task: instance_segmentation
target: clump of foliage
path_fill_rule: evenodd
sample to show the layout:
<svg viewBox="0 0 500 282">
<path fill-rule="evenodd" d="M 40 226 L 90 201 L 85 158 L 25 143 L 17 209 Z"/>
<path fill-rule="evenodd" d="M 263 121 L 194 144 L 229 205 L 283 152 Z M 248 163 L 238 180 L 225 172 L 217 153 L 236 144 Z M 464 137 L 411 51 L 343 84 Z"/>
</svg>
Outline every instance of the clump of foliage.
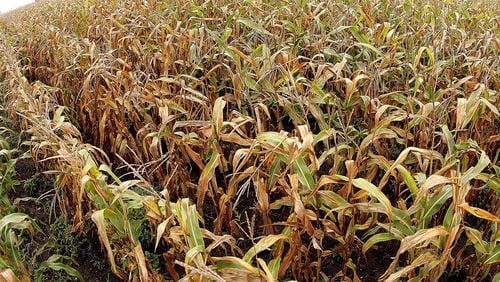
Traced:
<svg viewBox="0 0 500 282">
<path fill-rule="evenodd" d="M 86 241 L 81 238 L 76 237 L 71 231 L 71 225 L 67 223 L 65 218 L 63 216 L 59 216 L 54 222 L 50 224 L 49 228 L 49 232 L 53 237 L 49 242 L 49 244 L 53 245 L 53 252 L 62 255 L 69 257 L 76 260 L 79 251 L 85 242 Z"/>
<path fill-rule="evenodd" d="M 5 128 L 0 128 L 1 132 L 4 133 L 0 137 L 0 214 L 2 216 L 14 211 L 13 205 L 8 195 L 12 192 L 16 183 L 18 182 L 14 179 L 16 159 L 14 156 L 16 153 L 16 149 L 11 149 L 11 147 L 7 141 L 3 136 L 8 130 Z"/>
<path fill-rule="evenodd" d="M 350 280 L 371 279 L 375 272 L 380 280 L 435 280 L 446 278 L 492 279 L 499 261 L 499 140 L 498 125 L 499 56 L 498 21 L 494 1 L 386 1 L 354 0 L 332 1 L 201 1 L 88 1 L 49 2 L 42 8 L 18 12 L 18 20 L 5 24 L 1 44 L 0 71 L 8 86 L 5 90 L 6 109 L 32 137 L 29 143 L 34 161 L 43 161 L 56 177 L 55 193 L 59 208 L 73 223 L 72 231 L 84 232 L 88 228 L 96 228 L 113 272 L 120 278 L 155 282 L 165 278 L 201 280 Z"/>
<path fill-rule="evenodd" d="M 0 153 L 0 225 L 0 281 L 30 281 L 32 277 L 36 281 L 45 281 L 42 276 L 48 269 L 52 273 L 65 279 L 71 278 L 82 279 L 81 275 L 73 268 L 63 261 L 72 259 L 58 255 L 52 255 L 40 262 L 39 254 L 46 251 L 45 246 L 35 252 L 35 257 L 28 256 L 26 252 L 29 246 L 36 245 L 35 238 L 38 235 L 43 234 L 43 230 L 31 216 L 21 212 L 17 212 L 16 201 L 12 201 L 12 197 L 15 187 L 20 182 L 15 178 L 16 171 L 15 166 L 18 159 L 16 157 L 18 149 L 11 149 L 11 146 L 17 142 L 7 142 L 8 139 L 15 139 L 19 137 L 10 129 L 3 127 L 1 128 L 0 144 L 1 148 Z M 49 279 L 53 281 L 54 275 Z"/>
<path fill-rule="evenodd" d="M 42 174 L 40 173 L 35 173 L 33 176 L 23 182 L 23 188 L 27 196 L 33 197 L 41 194 L 40 192 L 48 191 L 52 186 L 52 184 L 50 180 Z"/>
</svg>

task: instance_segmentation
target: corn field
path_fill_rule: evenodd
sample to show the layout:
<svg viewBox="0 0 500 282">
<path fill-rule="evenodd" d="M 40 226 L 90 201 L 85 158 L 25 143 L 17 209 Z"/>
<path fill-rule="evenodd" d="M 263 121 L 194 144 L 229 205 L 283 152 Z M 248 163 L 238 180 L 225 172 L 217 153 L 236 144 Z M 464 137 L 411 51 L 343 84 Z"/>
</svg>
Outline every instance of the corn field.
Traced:
<svg viewBox="0 0 500 282">
<path fill-rule="evenodd" d="M 44 1 L 0 17 L 0 89 L 4 115 L 14 122 L 27 137 L 22 146 L 39 169 L 55 181 L 49 199 L 53 210 L 71 222 L 71 231 L 81 237 L 96 231 L 103 255 L 117 279 L 136 281 L 480 281 L 500 281 L 499 128 L 500 51 L 499 1 L 375 0 L 242 0 L 126 0 Z M 15 211 L 15 199 L 4 199 L 4 194 L 14 187 L 10 148 L 2 145 L 0 202 L 14 209 L 0 208 L 0 281 L 31 281 L 37 272 L 24 263 L 19 249 L 25 237 L 42 231 L 36 218 Z M 77 262 L 67 262 L 65 270 L 78 279 L 83 279 L 73 267 Z M 49 258 L 45 266 L 55 270 L 58 256 Z"/>
</svg>

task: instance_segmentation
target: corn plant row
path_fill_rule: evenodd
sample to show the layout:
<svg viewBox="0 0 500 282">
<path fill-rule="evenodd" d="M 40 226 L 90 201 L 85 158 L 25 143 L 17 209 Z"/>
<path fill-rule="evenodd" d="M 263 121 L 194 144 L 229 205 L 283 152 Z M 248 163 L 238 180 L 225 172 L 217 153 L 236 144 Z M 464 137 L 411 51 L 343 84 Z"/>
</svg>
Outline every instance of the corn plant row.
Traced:
<svg viewBox="0 0 500 282">
<path fill-rule="evenodd" d="M 23 29 L 25 35 L 7 38 L 3 44 L 14 46 L 13 57 L 4 56 L 2 68 L 11 82 L 6 102 L 32 136 L 33 157 L 48 164 L 59 181 L 57 196 L 62 210 L 73 218 L 75 232 L 85 232 L 85 228 L 97 228 L 114 273 L 123 279 L 160 280 L 164 278 L 207 280 L 262 279 L 328 280 L 334 278 L 356 281 L 370 279 L 366 272 L 377 271 L 380 279 L 389 281 L 451 278 L 456 273 L 479 279 L 492 278 L 499 261 L 498 203 L 499 181 L 498 117 L 499 61 L 498 18 L 494 1 L 455 3 L 448 1 L 245 1 L 237 4 L 227 0 L 151 1 L 118 1 L 50 2 L 46 7 L 19 15 L 20 21 L 4 25 L 7 33 L 14 35 Z M 154 269 L 145 255 L 144 248 L 162 255 L 163 271 Z M 376 270 L 366 266 L 386 249 L 391 252 Z M 147 228 L 152 235 L 144 240 Z"/>
</svg>

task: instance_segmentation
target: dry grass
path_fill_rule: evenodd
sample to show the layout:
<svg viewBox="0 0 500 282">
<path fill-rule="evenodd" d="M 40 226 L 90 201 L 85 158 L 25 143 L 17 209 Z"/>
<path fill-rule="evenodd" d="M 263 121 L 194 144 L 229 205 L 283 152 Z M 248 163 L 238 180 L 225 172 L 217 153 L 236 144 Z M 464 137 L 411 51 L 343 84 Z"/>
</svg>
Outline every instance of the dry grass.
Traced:
<svg viewBox="0 0 500 282">
<path fill-rule="evenodd" d="M 6 85 L 5 105 L 32 136 L 33 157 L 49 166 L 58 179 L 57 197 L 60 209 L 73 218 L 75 233 L 96 227 L 114 272 L 123 279 L 160 280 L 167 277 L 189 280 L 284 280 L 373 279 L 369 272 L 376 272 L 382 280 L 394 281 L 405 277 L 413 281 L 447 278 L 493 279 L 499 260 L 499 154 L 498 105 L 499 73 L 498 4 L 494 1 L 455 3 L 451 1 L 244 1 L 238 4 L 225 0 L 197 1 L 149 1 L 104 1 L 52 2 L 43 9 L 24 10 L 17 22 L 4 24 L 0 65 Z M 145 250 L 162 255 L 162 268 L 154 268 L 145 254 Z M 386 249 L 393 263 L 374 262 Z"/>
</svg>

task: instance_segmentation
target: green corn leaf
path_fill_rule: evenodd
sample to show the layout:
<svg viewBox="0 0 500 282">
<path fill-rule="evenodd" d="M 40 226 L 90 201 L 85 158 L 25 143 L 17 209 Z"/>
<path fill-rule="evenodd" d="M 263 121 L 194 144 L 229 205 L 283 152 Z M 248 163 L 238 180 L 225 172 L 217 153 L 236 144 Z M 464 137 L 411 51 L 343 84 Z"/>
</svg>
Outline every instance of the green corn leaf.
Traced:
<svg viewBox="0 0 500 282">
<path fill-rule="evenodd" d="M 443 125 L 442 128 L 443 134 L 444 134 L 448 149 L 448 154 L 452 155 L 455 151 L 455 142 L 453 137 L 447 125 Z"/>
<path fill-rule="evenodd" d="M 6 215 L 0 219 L 0 235 L 6 233 L 10 229 L 16 229 L 20 230 L 23 229 L 27 229 L 31 231 L 30 217 L 26 214 L 22 213 L 13 213 Z"/>
<path fill-rule="evenodd" d="M 483 241 L 482 236 L 483 234 L 478 230 L 468 227 L 464 227 L 465 229 L 466 234 L 469 239 L 473 244 L 477 251 L 481 253 L 481 254 L 485 254 L 488 253 L 487 248 L 487 242 Z"/>
<path fill-rule="evenodd" d="M 427 207 L 424 214 L 423 215 L 423 224 L 424 228 L 427 227 L 427 223 L 430 222 L 431 217 L 437 213 L 441 208 L 446 201 L 452 196 L 452 188 L 450 185 L 446 185 L 441 189 L 440 193 L 431 197 L 427 203 Z"/>
<path fill-rule="evenodd" d="M 474 167 L 468 169 L 463 175 L 461 179 L 462 186 L 463 185 L 464 185 L 476 177 L 490 164 L 490 160 L 485 152 L 483 151 L 477 163 Z"/>
<path fill-rule="evenodd" d="M 414 197 L 417 197 L 418 193 L 418 188 L 416 183 L 410 172 L 405 168 L 401 165 L 399 165 L 395 167 L 401 174 L 405 183 L 408 187 L 408 188 Z"/>
<path fill-rule="evenodd" d="M 315 182 L 312 174 L 309 168 L 305 162 L 304 157 L 300 156 L 295 161 L 293 165 L 295 172 L 297 172 L 299 177 L 300 183 L 309 190 L 313 189 L 315 185 Z"/>
<path fill-rule="evenodd" d="M 363 190 L 367 192 L 372 198 L 376 198 L 380 203 L 382 203 L 386 211 L 389 218 L 390 220 L 392 217 L 392 206 L 388 198 L 373 184 L 367 181 L 366 179 L 362 178 L 357 178 L 352 180 L 352 184 L 358 188 Z"/>
<path fill-rule="evenodd" d="M 104 214 L 105 210 L 97 210 L 92 215 L 92 220 L 96 225 L 98 229 L 98 234 L 101 242 L 104 246 L 106 250 L 108 257 L 108 261 L 110 262 L 113 273 L 117 274 L 121 279 L 126 279 L 125 274 L 121 270 L 117 268 L 114 257 L 114 254 L 108 237 L 107 230 L 107 225 L 106 220 Z"/>
<path fill-rule="evenodd" d="M 45 261 L 41 263 L 39 267 L 35 272 L 35 281 L 41 281 L 43 272 L 47 269 L 51 269 L 55 271 L 64 271 L 69 275 L 77 278 L 81 281 L 85 281 L 84 280 L 80 273 L 74 268 L 64 263 L 57 261 L 60 261 L 63 257 L 59 255 L 53 255 L 50 257 Z"/>
<path fill-rule="evenodd" d="M 370 49 L 371 50 L 377 55 L 379 56 L 383 56 L 382 50 L 381 52 L 379 49 L 372 45 L 367 43 L 363 43 L 359 42 L 361 43 L 357 43 L 354 45 L 359 46 Z"/>
<path fill-rule="evenodd" d="M 198 184 L 199 187 L 198 196 L 197 202 L 198 206 L 202 207 L 204 201 L 205 195 L 208 189 L 208 185 L 210 181 L 215 175 L 215 170 L 219 165 L 220 161 L 220 156 L 218 152 L 214 151 L 212 154 L 210 159 L 208 163 L 203 170 L 200 176 Z"/>
<path fill-rule="evenodd" d="M 257 275 L 261 274 L 258 268 L 252 266 L 251 264 L 244 260 L 240 258 L 230 256 L 226 256 L 224 257 L 215 257 L 211 258 L 215 261 L 216 261 L 217 269 L 220 270 L 227 268 L 242 269 Z"/>
<path fill-rule="evenodd" d="M 366 252 L 375 245 L 375 244 L 392 240 L 397 240 L 397 237 L 394 235 L 390 233 L 380 233 L 371 237 L 363 244 L 362 251 L 363 254 L 366 255 Z"/>
<path fill-rule="evenodd" d="M 274 259 L 273 259 L 269 262 L 268 267 L 271 272 L 272 275 L 275 280 L 279 279 L 278 278 L 278 274 L 280 266 L 281 261 L 281 257 L 279 257 Z"/>
<path fill-rule="evenodd" d="M 357 26 L 351 26 L 349 29 L 349 30 L 354 37 L 355 37 L 358 42 L 366 44 L 370 44 L 370 41 L 366 35 L 361 32 Z"/>
<path fill-rule="evenodd" d="M 254 257 L 259 253 L 267 249 L 278 241 L 280 240 L 284 240 L 288 238 L 288 236 L 281 234 L 277 235 L 269 235 L 263 238 L 254 246 L 247 252 L 243 258 L 244 262 L 250 263 L 253 258 Z"/>
<path fill-rule="evenodd" d="M 237 22 L 243 24 L 249 28 L 263 35 L 273 36 L 274 35 L 265 29 L 260 25 L 249 19 L 238 19 Z"/>
<path fill-rule="evenodd" d="M 491 264 L 500 262 L 500 244 L 497 244 L 493 250 L 484 263 L 487 264 Z"/>
<path fill-rule="evenodd" d="M 445 215 L 443 222 L 443 226 L 447 229 L 449 229 L 451 226 L 453 218 L 454 213 L 454 209 L 453 205 L 450 205 Z"/>
<path fill-rule="evenodd" d="M 326 190 L 320 190 L 319 192 L 318 190 L 319 199 L 323 205 L 327 206 L 328 208 L 333 209 L 341 207 L 347 206 L 350 204 L 345 199 L 336 193 L 332 191 Z"/>
<path fill-rule="evenodd" d="M 199 219 L 200 217 L 196 209 L 196 205 L 189 205 L 189 199 L 181 199 L 178 203 L 180 209 L 181 219 L 180 223 L 183 230 L 187 230 L 186 239 L 191 249 L 198 248 L 203 251 L 205 250 L 205 246 L 203 238 L 202 231 L 199 225 Z"/>
<path fill-rule="evenodd" d="M 277 132 L 264 132 L 259 134 L 256 138 L 259 142 L 267 143 L 268 144 L 274 147 L 283 147 L 286 151 L 288 148 L 288 144 L 284 141 L 286 141 L 287 137 Z"/>
<path fill-rule="evenodd" d="M 497 272 L 492 280 L 492 282 L 500 282 L 500 272 L 498 272 L 498 274 Z"/>
</svg>

